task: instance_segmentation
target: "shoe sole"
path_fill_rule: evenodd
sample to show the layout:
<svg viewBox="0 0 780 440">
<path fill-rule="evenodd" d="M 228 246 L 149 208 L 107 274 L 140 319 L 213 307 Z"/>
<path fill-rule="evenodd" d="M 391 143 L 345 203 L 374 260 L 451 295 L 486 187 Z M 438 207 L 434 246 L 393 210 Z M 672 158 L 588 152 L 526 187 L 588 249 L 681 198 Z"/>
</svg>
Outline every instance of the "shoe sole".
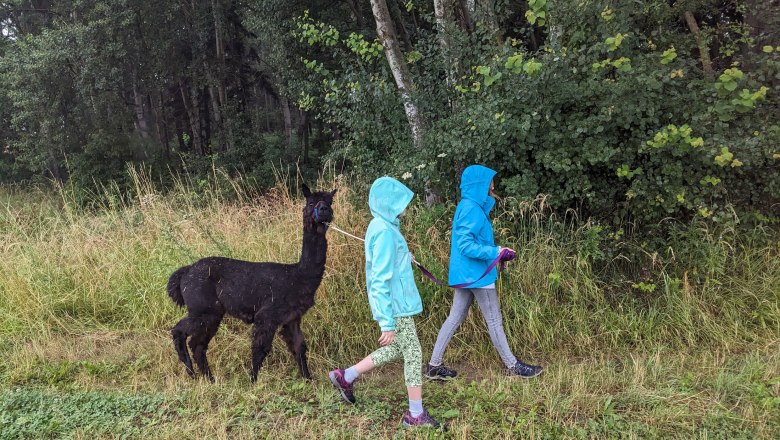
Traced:
<svg viewBox="0 0 780 440">
<path fill-rule="evenodd" d="M 332 371 L 328 376 L 332 384 L 336 389 L 337 390 L 344 401 L 350 404 L 355 404 L 357 400 L 353 401 L 349 400 L 342 388 L 339 385 L 337 379 Z"/>
<path fill-rule="evenodd" d="M 412 425 L 404 421 L 402 424 L 404 428 L 427 428 L 446 431 L 446 429 L 442 426 L 436 426 L 428 424 L 424 425 Z"/>
<path fill-rule="evenodd" d="M 535 374 L 531 376 L 526 376 L 515 374 L 507 374 L 507 376 L 511 378 L 515 378 L 530 379 L 536 377 L 540 375 L 545 371 L 543 370 L 541 370 Z"/>
<path fill-rule="evenodd" d="M 425 373 L 425 377 L 430 380 L 447 381 L 453 380 L 457 377 L 443 376 L 439 375 L 433 376 L 426 374 Z"/>
</svg>

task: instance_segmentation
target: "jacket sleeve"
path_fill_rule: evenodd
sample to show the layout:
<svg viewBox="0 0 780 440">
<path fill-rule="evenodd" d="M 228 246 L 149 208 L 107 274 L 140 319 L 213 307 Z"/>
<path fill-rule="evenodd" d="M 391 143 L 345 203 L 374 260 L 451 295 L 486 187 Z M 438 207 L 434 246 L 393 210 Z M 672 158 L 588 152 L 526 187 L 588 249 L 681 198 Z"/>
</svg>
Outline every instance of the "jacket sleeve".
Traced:
<svg viewBox="0 0 780 440">
<path fill-rule="evenodd" d="M 453 227 L 453 236 L 457 238 L 458 248 L 459 252 L 463 255 L 470 258 L 481 260 L 491 261 L 498 256 L 499 246 L 479 243 L 477 237 L 482 225 L 486 220 L 483 213 L 473 206 L 465 207 L 462 213 L 455 221 Z"/>
<path fill-rule="evenodd" d="M 369 250 L 371 254 L 371 269 L 368 282 L 368 297 L 373 317 L 378 323 L 382 331 L 395 331 L 395 322 L 392 310 L 392 297 L 391 282 L 394 272 L 394 266 L 396 253 L 395 242 L 392 232 L 388 230 L 381 230 L 375 236 Z"/>
</svg>

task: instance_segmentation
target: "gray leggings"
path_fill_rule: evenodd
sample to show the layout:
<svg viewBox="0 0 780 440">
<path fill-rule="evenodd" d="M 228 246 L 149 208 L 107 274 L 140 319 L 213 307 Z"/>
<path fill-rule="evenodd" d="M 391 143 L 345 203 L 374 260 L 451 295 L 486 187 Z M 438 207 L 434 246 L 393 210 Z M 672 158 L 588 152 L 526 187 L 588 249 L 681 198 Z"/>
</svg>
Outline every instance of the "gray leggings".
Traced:
<svg viewBox="0 0 780 440">
<path fill-rule="evenodd" d="M 450 312 L 439 333 L 432 354 L 430 364 L 435 366 L 441 365 L 444 352 L 452 337 L 459 326 L 465 319 L 475 296 L 479 307 L 486 322 L 491 341 L 498 351 L 503 363 L 509 368 L 514 367 L 517 361 L 509 347 L 503 327 L 501 312 L 496 289 L 474 288 L 476 289 L 455 289 L 453 302 Z"/>
</svg>

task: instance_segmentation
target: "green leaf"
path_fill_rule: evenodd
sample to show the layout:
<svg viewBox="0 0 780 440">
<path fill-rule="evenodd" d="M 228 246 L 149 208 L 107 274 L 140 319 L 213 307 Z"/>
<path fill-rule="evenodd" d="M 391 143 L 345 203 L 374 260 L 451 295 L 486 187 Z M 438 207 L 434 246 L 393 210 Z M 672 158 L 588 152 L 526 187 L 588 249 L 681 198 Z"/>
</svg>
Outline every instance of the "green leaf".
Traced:
<svg viewBox="0 0 780 440">
<path fill-rule="evenodd" d="M 445 419 L 449 419 L 454 418 L 459 416 L 460 414 L 459 410 L 455 409 L 451 409 L 443 413 L 441 417 Z"/>
<path fill-rule="evenodd" d="M 492 76 L 489 75 L 485 75 L 485 78 L 484 83 L 486 87 L 491 85 L 500 78 L 501 78 L 502 74 L 503 73 L 499 72 Z"/>
<path fill-rule="evenodd" d="M 715 157 L 715 163 L 720 166 L 723 167 L 727 165 L 731 162 L 733 158 L 733 154 L 729 151 L 728 147 L 721 147 L 721 154 Z"/>
<path fill-rule="evenodd" d="M 419 60 L 423 58 L 423 57 L 422 53 L 416 50 L 412 50 L 414 51 L 409 52 L 407 56 L 407 61 L 411 64 L 412 64 Z"/>
<path fill-rule="evenodd" d="M 709 183 L 710 185 L 714 186 L 720 183 L 720 179 L 716 177 L 710 176 L 704 176 L 704 178 L 699 181 L 700 184 L 705 185 Z"/>
<path fill-rule="evenodd" d="M 522 72 L 522 68 L 523 54 L 515 54 L 515 55 L 508 57 L 504 67 L 516 74 Z"/>
<path fill-rule="evenodd" d="M 773 47 L 770 45 L 765 45 L 764 47 L 763 45 L 762 51 L 766 53 L 770 53 L 773 52 Z"/>
<path fill-rule="evenodd" d="M 542 65 L 540 62 L 535 61 L 535 59 L 532 59 L 525 63 L 523 69 L 527 74 L 532 75 L 536 73 L 541 69 Z"/>
<path fill-rule="evenodd" d="M 676 50 L 673 46 L 662 53 L 661 64 L 665 65 L 671 63 L 677 56 Z"/>
<path fill-rule="evenodd" d="M 623 40 L 626 35 L 619 33 L 614 36 L 615 37 L 610 37 L 606 38 L 605 43 L 607 46 L 607 50 L 609 51 L 613 51 L 617 49 L 622 43 Z"/>
</svg>

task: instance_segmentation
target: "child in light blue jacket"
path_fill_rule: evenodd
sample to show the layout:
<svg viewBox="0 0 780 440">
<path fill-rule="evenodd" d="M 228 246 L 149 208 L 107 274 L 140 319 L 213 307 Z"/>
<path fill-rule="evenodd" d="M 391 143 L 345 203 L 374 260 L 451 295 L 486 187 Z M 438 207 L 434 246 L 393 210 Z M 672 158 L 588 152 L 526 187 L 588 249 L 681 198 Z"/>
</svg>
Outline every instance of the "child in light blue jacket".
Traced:
<svg viewBox="0 0 780 440">
<path fill-rule="evenodd" d="M 369 195 L 369 206 L 373 217 L 365 236 L 366 280 L 369 303 L 374 320 L 378 323 L 381 333 L 379 340 L 381 347 L 355 365 L 345 370 L 337 369 L 330 372 L 329 378 L 344 400 L 354 404 L 353 382 L 362 374 L 376 367 L 400 358 L 404 358 L 404 376 L 409 398 L 409 409 L 403 416 L 403 426 L 441 426 L 422 407 L 422 353 L 413 317 L 422 312 L 422 302 L 416 286 L 412 269 L 412 256 L 400 229 L 400 218 L 414 196 L 413 192 L 397 180 L 387 177 L 381 177 L 372 184 Z"/>
</svg>

